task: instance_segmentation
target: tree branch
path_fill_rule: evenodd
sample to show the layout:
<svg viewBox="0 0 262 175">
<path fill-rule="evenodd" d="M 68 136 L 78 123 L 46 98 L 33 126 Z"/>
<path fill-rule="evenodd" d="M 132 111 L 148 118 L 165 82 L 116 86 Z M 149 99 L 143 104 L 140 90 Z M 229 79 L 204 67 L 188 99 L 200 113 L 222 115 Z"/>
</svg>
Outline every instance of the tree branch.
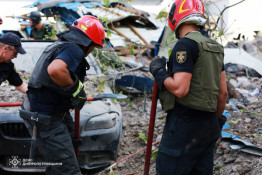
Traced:
<svg viewBox="0 0 262 175">
<path fill-rule="evenodd" d="M 214 28 L 212 29 L 210 30 L 212 30 L 216 29 L 220 19 L 222 16 L 222 15 L 225 11 L 226 10 L 229 8 L 230 8 L 239 4 L 245 1 L 246 0 L 243 0 L 239 1 L 239 2 L 234 4 L 230 6 L 225 7 L 221 12 L 218 18 Z"/>
</svg>

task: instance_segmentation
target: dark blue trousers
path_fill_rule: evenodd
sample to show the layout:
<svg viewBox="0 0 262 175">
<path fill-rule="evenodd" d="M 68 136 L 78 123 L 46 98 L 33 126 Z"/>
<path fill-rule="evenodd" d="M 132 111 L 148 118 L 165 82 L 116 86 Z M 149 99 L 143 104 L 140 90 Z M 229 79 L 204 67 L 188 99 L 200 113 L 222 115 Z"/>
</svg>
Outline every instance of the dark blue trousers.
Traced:
<svg viewBox="0 0 262 175">
<path fill-rule="evenodd" d="M 218 119 L 215 112 L 207 112 L 190 109 L 176 103 L 175 109 L 169 111 L 167 117 L 165 126 L 164 131 L 157 156 L 156 167 L 157 175 L 213 175 L 213 157 L 214 147 L 216 142 L 219 137 L 220 133 Z"/>
<path fill-rule="evenodd" d="M 38 126 L 37 131 L 37 147 L 39 151 L 47 163 L 52 163 L 46 167 L 46 175 L 82 175 L 75 155 L 74 149 L 71 138 L 74 132 L 74 123 L 69 113 L 64 116 L 62 121 L 54 117 L 52 119 L 50 126 Z M 32 124 L 25 120 L 25 124 L 26 124 L 28 128 L 30 133 L 32 133 Z"/>
</svg>

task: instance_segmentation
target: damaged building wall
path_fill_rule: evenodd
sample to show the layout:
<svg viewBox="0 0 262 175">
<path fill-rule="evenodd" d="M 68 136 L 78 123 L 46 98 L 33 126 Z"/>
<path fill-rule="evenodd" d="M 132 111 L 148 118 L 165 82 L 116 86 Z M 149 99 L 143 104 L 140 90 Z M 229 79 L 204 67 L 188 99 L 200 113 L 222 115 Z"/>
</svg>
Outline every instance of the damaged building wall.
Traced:
<svg viewBox="0 0 262 175">
<path fill-rule="evenodd" d="M 228 42 L 234 40 L 253 40 L 254 31 L 262 30 L 262 23 L 257 20 L 262 14 L 262 1 L 260 0 L 206 0 L 204 2 L 210 14 L 214 18 L 210 18 L 213 22 L 216 21 L 223 9 L 227 8 L 222 15 L 222 18 L 218 24 L 219 30 L 223 30 L 225 37 L 223 37 L 223 42 L 224 46 Z"/>
</svg>

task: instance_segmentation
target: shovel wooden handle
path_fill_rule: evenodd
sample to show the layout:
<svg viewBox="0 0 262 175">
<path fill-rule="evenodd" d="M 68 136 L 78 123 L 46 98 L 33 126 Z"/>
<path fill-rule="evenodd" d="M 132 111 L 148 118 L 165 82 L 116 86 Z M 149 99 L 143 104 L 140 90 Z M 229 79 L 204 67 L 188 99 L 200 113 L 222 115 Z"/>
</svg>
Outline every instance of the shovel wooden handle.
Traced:
<svg viewBox="0 0 262 175">
<path fill-rule="evenodd" d="M 149 173 L 150 162 L 152 147 L 153 136 L 155 121 L 156 112 L 157 102 L 157 89 L 158 89 L 156 81 L 154 81 L 153 93 L 152 100 L 151 108 L 150 119 L 148 134 L 147 146 L 146 155 L 144 170 L 144 175 L 148 175 Z"/>
</svg>

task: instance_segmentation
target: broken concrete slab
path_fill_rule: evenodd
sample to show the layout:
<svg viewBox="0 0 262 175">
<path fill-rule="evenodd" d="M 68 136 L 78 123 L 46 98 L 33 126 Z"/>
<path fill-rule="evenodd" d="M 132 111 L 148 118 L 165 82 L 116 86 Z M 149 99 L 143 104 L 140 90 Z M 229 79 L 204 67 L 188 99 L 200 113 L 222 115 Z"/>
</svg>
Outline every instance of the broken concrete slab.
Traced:
<svg viewBox="0 0 262 175">
<path fill-rule="evenodd" d="M 246 66 L 255 70 L 261 75 L 262 75 L 262 61 L 254 57 L 242 49 L 240 48 L 225 48 L 224 51 L 225 52 L 224 61 L 225 64 L 230 63 L 238 64 Z"/>
</svg>

